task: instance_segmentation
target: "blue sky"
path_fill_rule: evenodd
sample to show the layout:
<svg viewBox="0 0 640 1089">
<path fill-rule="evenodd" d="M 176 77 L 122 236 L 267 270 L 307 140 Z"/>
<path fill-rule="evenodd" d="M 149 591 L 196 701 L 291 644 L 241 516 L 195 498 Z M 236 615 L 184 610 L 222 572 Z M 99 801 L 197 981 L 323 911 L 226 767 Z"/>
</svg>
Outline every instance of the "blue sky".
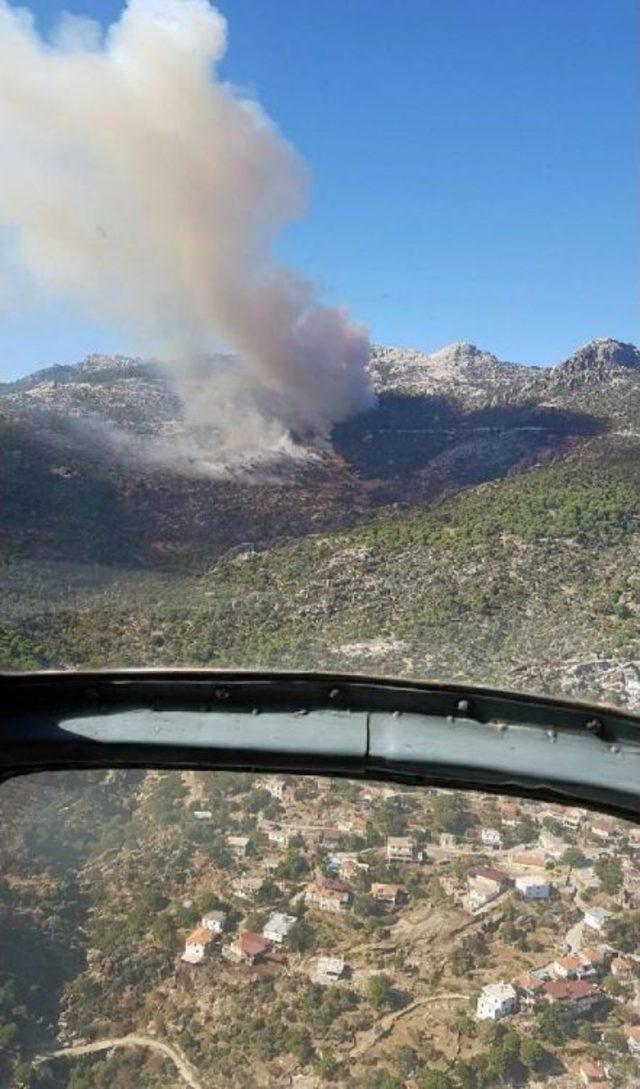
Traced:
<svg viewBox="0 0 640 1089">
<path fill-rule="evenodd" d="M 217 5 L 230 20 L 230 46 L 221 74 L 251 88 L 307 162 L 313 180 L 309 219 L 287 230 L 278 253 L 319 283 L 329 299 L 346 304 L 354 317 L 368 324 L 375 342 L 435 349 L 453 340 L 470 340 L 506 359 L 551 364 L 596 335 L 637 341 L 636 0 L 400 0 L 395 5 L 375 0 L 222 0 Z M 0 316 L 0 377 L 8 378 L 49 363 L 74 361 L 91 350 L 129 350 L 118 331 L 94 327 L 52 305 L 42 314 Z M 110 0 L 68 0 L 62 7 L 111 22 L 122 6 Z M 60 9 L 48 0 L 28 4 L 46 31 Z"/>
</svg>

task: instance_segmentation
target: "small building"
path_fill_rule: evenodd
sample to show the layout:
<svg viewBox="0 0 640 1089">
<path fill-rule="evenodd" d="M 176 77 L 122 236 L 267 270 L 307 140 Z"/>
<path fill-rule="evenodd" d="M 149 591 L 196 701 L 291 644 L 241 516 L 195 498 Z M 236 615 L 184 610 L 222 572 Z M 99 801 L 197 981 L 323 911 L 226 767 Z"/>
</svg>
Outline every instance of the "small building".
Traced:
<svg viewBox="0 0 640 1089">
<path fill-rule="evenodd" d="M 545 900 L 549 898 L 551 893 L 551 887 L 548 881 L 543 877 L 539 875 L 526 875 L 515 878 L 515 885 L 516 889 L 523 899 L 531 901 Z"/>
<path fill-rule="evenodd" d="M 351 855 L 349 856 L 332 856 L 336 863 L 336 869 L 340 877 L 347 880 L 353 879 L 359 871 L 366 872 L 369 868 L 368 864 L 360 861 L 357 857 Z"/>
<path fill-rule="evenodd" d="M 558 1003 L 569 1004 L 579 1013 L 588 1011 L 602 999 L 602 992 L 597 984 L 584 980 L 556 980 L 545 984 L 544 990 L 547 1001 L 552 1004 Z"/>
<path fill-rule="evenodd" d="M 505 872 L 493 867 L 481 867 L 467 878 L 469 894 L 469 905 L 473 911 L 488 903 L 507 889 L 510 884 L 510 878 Z"/>
<path fill-rule="evenodd" d="M 226 913 L 221 910 L 211 910 L 203 915 L 201 922 L 201 927 L 211 932 L 218 935 L 222 933 L 226 919 Z"/>
<path fill-rule="evenodd" d="M 504 871 L 496 867 L 485 866 L 487 867 L 480 867 L 472 874 L 470 879 L 479 884 L 483 884 L 491 891 L 498 893 L 505 890 L 511 883 L 509 875 Z"/>
<path fill-rule="evenodd" d="M 389 910 L 395 909 L 400 902 L 402 895 L 402 889 L 400 885 L 375 882 L 371 884 L 370 894 L 372 899 Z"/>
<path fill-rule="evenodd" d="M 418 851 L 416 843 L 413 837 L 405 836 L 401 837 L 387 837 L 386 853 L 387 861 L 391 862 L 414 863 L 421 862 L 423 857 L 422 852 Z"/>
<path fill-rule="evenodd" d="M 520 1000 L 522 1004 L 529 1007 L 535 1004 L 536 999 L 540 996 L 544 988 L 544 982 L 539 978 L 530 972 L 524 972 L 512 981 L 520 995 Z"/>
<path fill-rule="evenodd" d="M 442 849 L 452 849 L 456 847 L 457 841 L 455 834 L 448 832 L 442 832 L 439 837 L 439 844 Z"/>
<path fill-rule="evenodd" d="M 196 964 L 201 962 L 204 958 L 207 947 L 213 938 L 212 932 L 208 929 L 201 927 L 192 931 L 185 940 L 185 949 L 182 955 L 182 961 L 191 964 Z"/>
<path fill-rule="evenodd" d="M 584 923 L 586 927 L 598 931 L 603 931 L 608 921 L 612 917 L 612 912 L 598 906 L 588 907 L 584 912 Z"/>
<path fill-rule="evenodd" d="M 484 846 L 494 850 L 503 848 L 503 839 L 499 830 L 494 828 L 482 828 L 480 835 L 481 841 Z"/>
<path fill-rule="evenodd" d="M 599 816 L 592 819 L 589 823 L 588 828 L 591 833 L 601 840 L 607 842 L 611 836 L 615 836 L 619 833 L 620 823 L 607 816 Z"/>
<path fill-rule="evenodd" d="M 350 899 L 350 891 L 342 882 L 326 877 L 320 877 L 306 889 L 305 899 L 308 904 L 322 910 L 334 912 L 341 912 L 347 909 Z"/>
<path fill-rule="evenodd" d="M 558 818 L 562 824 L 576 831 L 582 824 L 585 818 L 586 814 L 583 809 L 575 807 L 566 807 Z"/>
<path fill-rule="evenodd" d="M 212 811 L 208 810 L 195 810 L 193 813 L 194 818 L 198 820 L 207 820 L 212 819 L 213 815 Z"/>
<path fill-rule="evenodd" d="M 581 971 L 583 964 L 581 958 L 572 955 L 568 955 L 559 958 L 554 961 L 551 966 L 551 971 L 555 978 L 564 980 L 573 979 L 577 979 Z"/>
<path fill-rule="evenodd" d="M 287 829 L 282 827 L 269 827 L 266 833 L 269 841 L 276 844 L 281 847 L 287 847 L 292 836 L 292 832 Z"/>
<path fill-rule="evenodd" d="M 578 954 L 582 963 L 582 975 L 596 974 L 606 966 L 609 954 L 602 950 L 592 947 L 585 947 L 580 950 Z"/>
<path fill-rule="evenodd" d="M 635 1056 L 640 1056 L 640 1025 L 636 1025 L 634 1026 L 627 1026 L 624 1031 L 629 1051 Z"/>
<path fill-rule="evenodd" d="M 497 1020 L 516 1012 L 518 1008 L 518 1002 L 516 990 L 512 985 L 504 982 L 487 985 L 483 988 L 477 1000 L 476 1017 L 480 1020 Z"/>
<path fill-rule="evenodd" d="M 317 959 L 313 978 L 314 982 L 325 985 L 339 982 L 344 977 L 346 970 L 345 962 L 342 958 L 336 957 L 328 957 L 322 956 Z"/>
<path fill-rule="evenodd" d="M 224 949 L 223 952 L 227 959 L 240 963 L 252 965 L 263 959 L 270 949 L 270 943 L 265 938 L 250 931 L 243 931 L 238 935 L 237 939 Z"/>
<path fill-rule="evenodd" d="M 263 928 L 262 935 L 268 941 L 278 944 L 282 944 L 292 926 L 296 921 L 296 917 L 279 912 L 276 912 L 272 914 Z"/>
<path fill-rule="evenodd" d="M 249 841 L 249 837 L 245 835 L 235 835 L 229 834 L 226 839 L 227 845 L 234 855 L 238 858 L 245 857 Z"/>
</svg>

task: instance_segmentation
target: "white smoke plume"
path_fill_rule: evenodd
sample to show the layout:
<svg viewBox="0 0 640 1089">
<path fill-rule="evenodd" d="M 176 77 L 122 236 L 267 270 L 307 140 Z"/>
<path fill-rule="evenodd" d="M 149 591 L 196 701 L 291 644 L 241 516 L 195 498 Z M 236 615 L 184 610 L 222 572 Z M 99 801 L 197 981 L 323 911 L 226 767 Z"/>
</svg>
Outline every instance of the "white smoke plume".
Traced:
<svg viewBox="0 0 640 1089">
<path fill-rule="evenodd" d="M 226 21 L 206 0 L 131 0 L 106 34 L 90 19 L 65 16 L 52 42 L 42 41 L 28 12 L 0 1 L 0 238 L 10 238 L 37 291 L 73 304 L 77 311 L 126 331 L 140 351 L 171 360 L 172 374 L 192 416 L 201 423 L 228 424 L 232 404 L 249 405 L 254 431 L 256 410 L 266 416 L 265 431 L 271 435 L 274 418 L 287 427 L 322 430 L 367 404 L 370 394 L 364 367 L 370 350 L 366 330 L 349 323 L 344 311 L 319 305 L 313 287 L 271 259 L 271 245 L 282 227 L 305 212 L 306 176 L 297 155 L 255 102 L 216 78 L 215 66 L 226 49 Z M 235 400 L 226 374 L 222 392 L 202 367 L 202 358 L 224 346 L 239 357 Z"/>
</svg>

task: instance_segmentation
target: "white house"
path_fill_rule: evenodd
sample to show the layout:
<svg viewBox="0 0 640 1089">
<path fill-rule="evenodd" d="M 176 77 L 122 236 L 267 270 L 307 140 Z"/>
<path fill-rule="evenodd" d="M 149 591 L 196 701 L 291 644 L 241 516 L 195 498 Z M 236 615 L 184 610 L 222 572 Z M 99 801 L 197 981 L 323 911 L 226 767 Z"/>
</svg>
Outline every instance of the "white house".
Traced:
<svg viewBox="0 0 640 1089">
<path fill-rule="evenodd" d="M 480 835 L 482 844 L 493 849 L 500 849 L 503 844 L 502 836 L 499 830 L 492 828 L 483 828 Z"/>
<path fill-rule="evenodd" d="M 192 964 L 200 963 L 204 958 L 207 946 L 212 940 L 213 936 L 212 932 L 208 929 L 200 927 L 196 929 L 189 934 L 185 942 L 185 949 L 181 959 L 185 962 Z"/>
<path fill-rule="evenodd" d="M 479 1020 L 497 1020 L 516 1012 L 518 1008 L 518 1002 L 516 990 L 512 985 L 504 982 L 487 985 L 483 988 L 478 998 L 476 1010 L 476 1015 Z"/>
<path fill-rule="evenodd" d="M 608 920 L 612 916 L 612 912 L 606 910 L 598 906 L 594 906 L 584 910 L 584 924 L 591 929 L 602 931 L 605 927 Z"/>
<path fill-rule="evenodd" d="M 209 931 L 213 934 L 221 934 L 223 930 L 226 917 L 226 912 L 219 910 L 213 910 L 204 914 L 201 920 L 201 927 Z"/>
<path fill-rule="evenodd" d="M 262 931 L 262 936 L 267 940 L 278 944 L 282 943 L 296 920 L 295 916 L 288 915 L 278 912 L 274 912 L 270 917 L 266 923 Z"/>
<path fill-rule="evenodd" d="M 568 955 L 559 957 L 551 963 L 551 972 L 556 979 L 569 980 L 578 978 L 582 975 L 583 962 L 581 958 L 573 955 Z"/>
<path fill-rule="evenodd" d="M 267 836 L 270 842 L 272 842 L 282 847 L 286 847 L 292 837 L 292 833 L 288 829 L 281 827 L 270 827 L 267 832 Z"/>
<path fill-rule="evenodd" d="M 526 875 L 515 878 L 515 888 L 524 900 L 545 900 L 549 898 L 551 891 L 551 886 L 545 878 L 539 875 Z"/>
</svg>

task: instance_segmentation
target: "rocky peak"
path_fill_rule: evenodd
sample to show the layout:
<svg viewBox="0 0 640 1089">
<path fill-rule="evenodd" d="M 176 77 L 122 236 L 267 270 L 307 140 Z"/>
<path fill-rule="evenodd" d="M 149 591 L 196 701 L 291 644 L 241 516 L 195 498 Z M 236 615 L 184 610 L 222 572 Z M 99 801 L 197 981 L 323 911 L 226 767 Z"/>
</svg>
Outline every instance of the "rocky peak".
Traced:
<svg viewBox="0 0 640 1089">
<path fill-rule="evenodd" d="M 148 379 L 158 377 L 158 369 L 156 364 L 138 358 L 119 355 L 115 356 L 92 354 L 76 364 L 57 364 L 37 371 L 13 383 L 12 387 L 17 392 L 24 392 L 41 388 L 88 382 L 102 382 L 109 384 L 128 378 L 143 378 Z"/>
<path fill-rule="evenodd" d="M 460 371 L 484 369 L 491 369 L 502 366 L 500 360 L 493 354 L 481 349 L 469 342 L 456 342 L 428 355 L 428 366 L 434 376 L 440 375 L 445 376 Z"/>
<path fill-rule="evenodd" d="M 640 350 L 633 345 L 609 338 L 597 338 L 580 348 L 565 361 L 553 369 L 558 374 L 587 378 L 591 377 L 600 378 L 606 377 L 613 371 L 620 369 L 640 369 Z"/>
</svg>

